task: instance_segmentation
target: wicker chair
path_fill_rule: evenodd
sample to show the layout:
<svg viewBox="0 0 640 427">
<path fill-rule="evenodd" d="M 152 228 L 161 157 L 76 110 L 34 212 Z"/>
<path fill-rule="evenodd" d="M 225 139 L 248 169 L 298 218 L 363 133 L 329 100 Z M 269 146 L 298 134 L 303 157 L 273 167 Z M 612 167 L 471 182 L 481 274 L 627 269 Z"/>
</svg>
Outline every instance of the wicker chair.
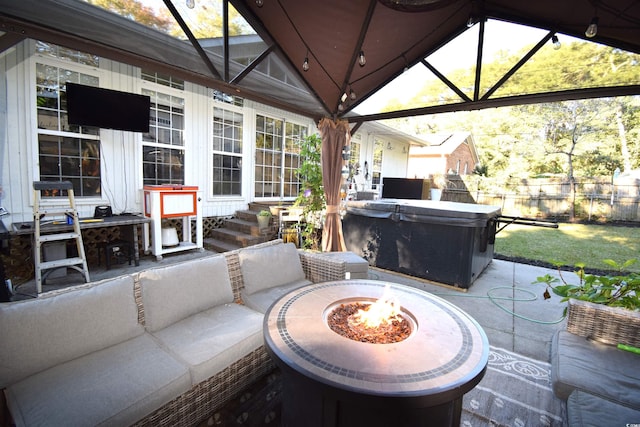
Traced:
<svg viewBox="0 0 640 427">
<path fill-rule="evenodd" d="M 135 426 L 194 426 L 211 416 L 250 385 L 272 371 L 276 367 L 264 347 L 261 347 L 229 366 L 219 373 L 193 387 L 187 392 L 173 400 L 138 422 Z M 324 281 L 344 279 L 346 270 L 345 262 L 320 256 L 316 253 L 299 250 L 299 254 L 306 278 L 315 283 Z M 227 264 L 236 303 L 242 303 L 240 294 L 244 286 L 238 255 L 242 249 L 224 253 L 227 260 Z M 138 302 L 140 323 L 144 324 L 144 309 L 142 304 L 139 284 L 136 284 L 136 298 Z M 255 246 L 264 246 L 282 244 L 282 240 L 277 239 Z"/>
</svg>

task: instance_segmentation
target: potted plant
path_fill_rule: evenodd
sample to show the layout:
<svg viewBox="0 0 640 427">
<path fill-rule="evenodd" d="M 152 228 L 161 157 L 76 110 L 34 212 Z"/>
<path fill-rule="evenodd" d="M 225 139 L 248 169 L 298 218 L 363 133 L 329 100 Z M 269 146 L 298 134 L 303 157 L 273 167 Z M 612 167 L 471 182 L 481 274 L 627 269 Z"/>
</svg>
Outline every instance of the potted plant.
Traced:
<svg viewBox="0 0 640 427">
<path fill-rule="evenodd" d="M 557 295 L 561 296 L 563 302 L 569 302 L 563 313 L 567 316 L 567 330 L 572 333 L 609 344 L 616 345 L 623 344 L 640 347 L 640 336 L 636 333 L 640 328 L 640 273 L 626 271 L 638 260 L 632 259 L 620 264 L 612 260 L 608 259 L 602 261 L 614 269 L 611 274 L 586 274 L 584 262 L 576 264 L 577 283 L 569 283 L 563 275 L 561 269 L 562 263 L 555 261 L 551 262 L 558 268 L 558 278 L 548 274 L 538 277 L 533 283 L 541 283 L 547 285 L 544 294 L 545 299 L 550 298 L 550 290 Z"/>
<path fill-rule="evenodd" d="M 257 214 L 257 218 L 259 229 L 262 230 L 268 228 L 269 226 L 272 215 L 270 211 L 268 210 L 262 210 Z"/>
</svg>

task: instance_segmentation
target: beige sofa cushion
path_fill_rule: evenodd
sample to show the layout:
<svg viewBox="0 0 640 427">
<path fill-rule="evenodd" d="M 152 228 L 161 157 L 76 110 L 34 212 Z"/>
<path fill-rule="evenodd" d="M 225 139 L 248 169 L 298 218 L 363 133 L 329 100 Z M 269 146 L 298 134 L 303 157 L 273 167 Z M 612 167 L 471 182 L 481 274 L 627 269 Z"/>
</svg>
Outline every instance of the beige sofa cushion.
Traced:
<svg viewBox="0 0 640 427">
<path fill-rule="evenodd" d="M 8 406 L 17 426 L 96 426 L 100 425 L 121 426 L 130 425 L 191 388 L 188 369 L 162 349 L 149 334 L 145 334 L 116 345 L 59 365 L 29 377 L 7 388 L 6 393 Z"/>
<path fill-rule="evenodd" d="M 560 330 L 553 335 L 551 347 L 551 377 L 552 385 L 555 395 L 564 400 L 575 390 L 581 390 L 590 394 L 625 405 L 640 409 L 640 356 L 630 352 L 620 350 L 613 346 L 604 344 L 578 336 L 564 330 Z"/>
<path fill-rule="evenodd" d="M 285 285 L 306 279 L 296 247 L 293 243 L 287 243 L 255 248 L 249 247 L 244 249 L 239 252 L 239 258 L 245 290 L 249 295 L 276 286 Z"/>
<path fill-rule="evenodd" d="M 235 303 L 218 306 L 189 317 L 153 334 L 171 353 L 188 365 L 191 373 L 191 380 L 194 385 L 216 374 L 231 364 L 263 345 L 263 335 L 262 330 L 263 316 L 255 311 Z"/>
<path fill-rule="evenodd" d="M 243 303 L 248 307 L 261 313 L 266 313 L 270 306 L 281 297 L 287 293 L 295 289 L 313 283 L 307 279 L 298 281 L 289 284 L 266 289 L 250 294 L 244 290 L 243 290 L 241 295 Z"/>
<path fill-rule="evenodd" d="M 133 338 L 143 333 L 143 328 L 138 322 L 138 312 L 134 297 L 134 282 L 132 276 L 123 276 L 86 285 L 82 285 L 63 293 L 55 295 L 42 295 L 36 299 L 10 303 L 0 304 L 0 388 L 50 367 Z"/>
<path fill-rule="evenodd" d="M 157 331 L 201 311 L 233 301 L 233 295 L 225 257 L 220 255 L 191 260 L 185 262 L 148 270 L 140 273 L 139 277 L 145 314 L 145 327 L 152 332 Z"/>
</svg>

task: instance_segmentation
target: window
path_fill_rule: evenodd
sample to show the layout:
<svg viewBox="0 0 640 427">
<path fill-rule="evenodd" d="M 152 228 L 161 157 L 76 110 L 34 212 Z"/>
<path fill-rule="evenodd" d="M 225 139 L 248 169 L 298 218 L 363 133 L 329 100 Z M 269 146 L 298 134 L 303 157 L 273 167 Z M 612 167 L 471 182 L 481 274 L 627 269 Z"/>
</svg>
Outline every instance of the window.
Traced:
<svg viewBox="0 0 640 427">
<path fill-rule="evenodd" d="M 215 196 L 228 195 L 241 195 L 242 185 L 242 144 L 243 116 L 242 114 L 215 107 L 213 117 L 213 151 L 212 174 L 212 193 Z"/>
<path fill-rule="evenodd" d="M 255 197 L 275 197 L 280 195 L 280 181 L 282 177 L 282 161 L 284 122 L 279 120 L 259 115 L 256 118 L 256 152 L 255 175 Z"/>
<path fill-rule="evenodd" d="M 85 65 L 97 68 L 99 68 L 100 59 L 98 56 L 49 43 L 41 41 L 36 41 L 36 53 L 44 57 L 49 57 L 73 63 Z"/>
<path fill-rule="evenodd" d="M 141 94 L 149 96 L 151 101 L 149 133 L 144 134 L 142 138 L 143 144 L 143 185 L 174 184 L 184 184 L 184 99 L 180 97 L 154 90 L 144 88 Z"/>
<path fill-rule="evenodd" d="M 300 191 L 300 184 L 297 172 L 301 166 L 300 145 L 300 140 L 306 138 L 307 134 L 307 127 L 292 123 L 287 122 L 285 126 L 286 130 L 285 134 L 284 155 L 285 164 L 284 165 L 284 182 L 283 197 L 297 197 Z"/>
<path fill-rule="evenodd" d="M 256 153 L 255 176 L 255 197 L 296 197 L 300 190 L 300 185 L 297 172 L 301 164 L 300 153 L 300 141 L 308 135 L 308 127 L 264 116 L 256 115 Z"/>
<path fill-rule="evenodd" d="M 237 96 L 233 96 L 217 90 L 212 90 L 212 96 L 215 101 L 228 104 L 234 105 L 240 107 L 244 106 L 244 98 Z"/>
<path fill-rule="evenodd" d="M 101 193 L 100 133 L 98 128 L 68 124 L 66 98 L 66 83 L 70 82 L 99 87 L 99 77 L 74 70 L 67 67 L 42 62 L 36 63 L 36 98 L 39 168 L 40 181 L 69 181 L 73 183 L 74 192 L 77 197 L 99 197 Z M 52 45 L 36 43 L 36 51 L 46 56 L 56 56 L 62 48 Z M 87 55 L 73 55 L 73 51 L 63 49 L 65 57 L 70 57 L 79 62 L 83 58 L 95 59 Z M 49 196 L 61 196 L 61 194 L 49 194 Z"/>
<path fill-rule="evenodd" d="M 372 172 L 372 186 L 377 189 L 377 186 L 381 184 L 381 175 L 384 147 L 384 141 L 375 138 L 374 145 L 373 159 Z"/>
<path fill-rule="evenodd" d="M 362 166 L 360 163 L 361 148 L 360 135 L 352 137 L 350 147 L 351 153 L 350 151 L 350 156 L 348 164 L 349 165 L 350 177 L 354 175 L 358 169 L 360 169 L 359 173 L 362 173 Z M 355 141 L 357 138 L 357 142 Z"/>
<path fill-rule="evenodd" d="M 147 70 L 141 70 L 141 78 L 146 81 L 173 88 L 181 90 L 185 89 L 184 88 L 184 80 L 175 78 L 171 76 Z"/>
</svg>

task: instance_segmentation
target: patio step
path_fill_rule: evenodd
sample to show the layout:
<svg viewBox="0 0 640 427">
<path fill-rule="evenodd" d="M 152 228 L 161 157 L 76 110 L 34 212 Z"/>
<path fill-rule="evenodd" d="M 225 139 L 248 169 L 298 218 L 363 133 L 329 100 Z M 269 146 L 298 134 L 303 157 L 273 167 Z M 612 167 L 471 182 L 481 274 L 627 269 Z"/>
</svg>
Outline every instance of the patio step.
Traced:
<svg viewBox="0 0 640 427">
<path fill-rule="evenodd" d="M 240 249 L 240 246 L 224 241 L 213 238 L 204 238 L 203 241 L 204 247 L 208 250 L 212 250 L 219 253 L 227 252 L 233 250 Z"/>
<path fill-rule="evenodd" d="M 257 216 L 261 209 L 253 210 L 250 209 L 246 210 L 239 210 L 235 212 L 235 218 L 249 222 L 252 222 L 257 224 Z"/>
<path fill-rule="evenodd" d="M 217 252 L 225 252 L 234 250 L 254 245 L 270 240 L 270 238 L 262 237 L 250 239 L 234 241 L 224 240 L 218 239 L 219 235 L 203 239 L 203 243 L 206 249 L 213 250 Z"/>
<path fill-rule="evenodd" d="M 219 228 L 214 230 L 210 233 L 212 238 L 236 245 L 240 247 L 245 247 L 271 240 L 273 233 L 258 235 L 253 235 L 234 230 L 227 228 Z"/>
<path fill-rule="evenodd" d="M 209 237 L 204 239 L 204 245 L 209 249 L 219 252 L 224 252 L 258 244 L 271 240 L 277 237 L 277 215 L 273 216 L 268 230 L 261 230 L 258 225 L 257 216 L 260 211 L 264 209 L 270 209 L 269 205 L 254 203 L 250 203 L 248 209 L 236 211 L 233 218 L 226 219 L 222 227 L 210 231 Z"/>
<path fill-rule="evenodd" d="M 249 220 L 237 218 L 234 218 L 225 220 L 225 227 L 232 230 L 239 231 L 251 235 L 260 235 L 260 230 L 254 216 L 253 221 Z"/>
</svg>

